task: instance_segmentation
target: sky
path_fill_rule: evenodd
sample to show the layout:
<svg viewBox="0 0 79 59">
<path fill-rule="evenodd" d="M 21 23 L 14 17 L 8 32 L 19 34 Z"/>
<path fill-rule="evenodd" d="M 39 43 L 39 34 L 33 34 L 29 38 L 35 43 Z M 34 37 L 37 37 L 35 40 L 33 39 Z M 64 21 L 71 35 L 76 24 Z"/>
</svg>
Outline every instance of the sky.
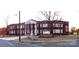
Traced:
<svg viewBox="0 0 79 59">
<path fill-rule="evenodd" d="M 70 27 L 75 27 L 79 28 L 79 1 L 77 0 L 0 0 L 0 27 L 5 27 L 6 26 L 6 22 L 4 21 L 8 20 L 8 24 L 18 23 L 18 12 L 20 9 L 21 13 L 21 22 L 25 22 L 30 19 L 32 19 L 39 20 L 39 16 L 41 19 L 45 19 L 40 13 L 40 11 L 49 11 L 49 10 L 53 12 L 56 11 L 63 11 L 59 13 L 61 14 L 60 15 L 63 17 L 63 21 L 69 21 L 69 27 L 72 28 Z"/>
</svg>

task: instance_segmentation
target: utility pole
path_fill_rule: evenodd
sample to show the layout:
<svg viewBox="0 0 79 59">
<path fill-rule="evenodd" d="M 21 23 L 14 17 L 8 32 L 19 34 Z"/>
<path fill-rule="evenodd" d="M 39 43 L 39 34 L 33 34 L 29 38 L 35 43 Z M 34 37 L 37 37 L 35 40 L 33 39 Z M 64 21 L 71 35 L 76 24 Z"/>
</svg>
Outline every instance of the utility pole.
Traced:
<svg viewBox="0 0 79 59">
<path fill-rule="evenodd" d="M 21 31 L 20 27 L 21 23 L 20 25 L 20 10 L 19 12 L 19 42 L 21 42 L 21 34 L 20 29 Z"/>
</svg>

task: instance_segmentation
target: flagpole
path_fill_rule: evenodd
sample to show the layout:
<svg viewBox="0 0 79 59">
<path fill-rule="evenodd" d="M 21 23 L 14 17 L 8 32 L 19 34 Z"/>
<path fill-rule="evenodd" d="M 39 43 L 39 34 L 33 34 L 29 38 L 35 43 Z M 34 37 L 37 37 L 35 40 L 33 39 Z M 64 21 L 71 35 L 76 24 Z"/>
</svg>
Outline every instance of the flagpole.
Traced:
<svg viewBox="0 0 79 59">
<path fill-rule="evenodd" d="M 21 25 L 20 22 L 20 10 L 19 12 L 19 42 L 21 42 L 21 37 L 20 26 Z"/>
</svg>

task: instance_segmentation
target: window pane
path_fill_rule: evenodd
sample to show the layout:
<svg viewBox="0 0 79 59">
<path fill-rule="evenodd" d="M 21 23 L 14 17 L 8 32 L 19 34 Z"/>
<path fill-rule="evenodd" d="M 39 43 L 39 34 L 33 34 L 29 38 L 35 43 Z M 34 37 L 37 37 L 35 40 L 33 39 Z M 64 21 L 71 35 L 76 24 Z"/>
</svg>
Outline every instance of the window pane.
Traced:
<svg viewBox="0 0 79 59">
<path fill-rule="evenodd" d="M 43 30 L 43 34 L 50 34 L 50 31 L 48 30 Z"/>
<path fill-rule="evenodd" d="M 53 33 L 60 33 L 60 29 L 55 29 L 54 28 Z"/>
<path fill-rule="evenodd" d="M 43 27 L 48 27 L 48 24 L 43 24 Z"/>
</svg>

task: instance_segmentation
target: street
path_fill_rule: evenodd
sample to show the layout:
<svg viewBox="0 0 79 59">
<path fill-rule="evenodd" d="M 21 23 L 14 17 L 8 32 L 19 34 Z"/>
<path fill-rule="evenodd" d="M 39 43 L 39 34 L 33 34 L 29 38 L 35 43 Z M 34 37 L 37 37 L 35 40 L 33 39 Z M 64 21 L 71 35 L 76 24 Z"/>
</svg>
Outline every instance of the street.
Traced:
<svg viewBox="0 0 79 59">
<path fill-rule="evenodd" d="M 0 39 L 0 47 L 79 47 L 79 42 L 76 41 L 72 42 L 52 42 L 46 43 L 48 42 L 41 42 L 43 43 L 39 42 L 38 43 L 36 42 L 30 42 L 24 43 L 22 42 L 18 43 L 20 42 L 16 42 L 12 40 L 6 40 Z"/>
<path fill-rule="evenodd" d="M 29 43 L 21 43 L 10 40 L 6 40 L 0 39 L 0 47 L 36 47 L 38 45 L 33 44 L 33 45 Z"/>
<path fill-rule="evenodd" d="M 0 39 L 0 47 L 9 47 L 13 46 L 10 42 L 6 40 Z"/>
<path fill-rule="evenodd" d="M 20 42 L 18 41 L 18 37 L 6 37 L 0 38 L 0 47 L 79 47 L 79 36 L 74 35 L 70 35 L 68 36 L 60 36 L 55 38 L 51 38 L 53 39 L 49 42 L 48 41 L 44 42 L 39 41 L 39 42 L 31 40 L 31 42 L 28 38 L 27 41 L 25 38 L 23 42 L 23 38 L 28 37 L 26 36 L 22 36 L 22 40 L 21 38 L 22 42 Z"/>
</svg>

